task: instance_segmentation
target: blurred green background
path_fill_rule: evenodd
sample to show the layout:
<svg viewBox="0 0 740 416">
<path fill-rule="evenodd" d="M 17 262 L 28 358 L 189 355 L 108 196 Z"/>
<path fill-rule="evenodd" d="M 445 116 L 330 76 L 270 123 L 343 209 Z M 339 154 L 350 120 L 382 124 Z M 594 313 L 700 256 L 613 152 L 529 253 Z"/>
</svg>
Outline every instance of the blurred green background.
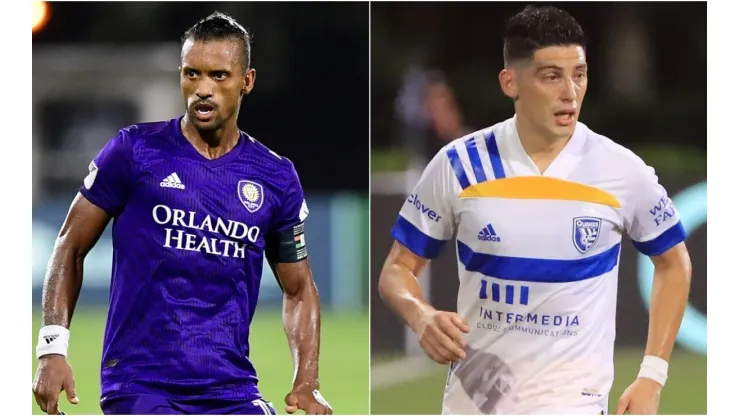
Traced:
<svg viewBox="0 0 740 416">
<path fill-rule="evenodd" d="M 336 414 L 368 414 L 369 371 L 368 367 L 369 345 L 367 312 L 345 314 L 331 313 L 322 315 L 322 335 L 320 365 L 321 392 L 334 408 Z M 267 400 L 272 402 L 278 414 L 285 414 L 283 398 L 290 391 L 293 372 L 286 337 L 284 333 L 279 308 L 259 308 L 252 324 L 250 340 L 252 351 L 251 357 L 258 373 L 260 390 Z M 105 309 L 96 310 L 88 308 L 73 317 L 72 335 L 68 360 L 72 366 L 76 382 L 76 391 L 81 401 L 76 407 L 68 403 L 64 397 L 60 401 L 60 409 L 67 414 L 102 414 L 99 406 L 100 386 L 99 375 L 102 340 L 106 313 Z M 32 343 L 36 346 L 36 336 L 40 322 L 39 314 L 35 313 Z M 31 394 L 33 414 L 43 414 L 35 402 Z M 32 379 L 37 367 L 37 361 L 32 351 Z"/>
<path fill-rule="evenodd" d="M 389 383 L 384 387 L 374 387 L 371 394 L 371 414 L 440 414 L 442 398 L 447 371 L 446 367 L 431 364 L 419 377 L 407 382 L 398 384 Z M 659 413 L 663 415 L 696 414 L 707 414 L 707 357 L 677 349 L 672 357 L 669 379 L 662 392 Z M 615 354 L 615 379 L 610 398 L 609 412 L 614 412 L 618 399 L 630 383 L 634 381 L 643 356 L 643 349 L 622 349 L 617 350 Z M 373 365 L 395 365 L 401 368 L 401 361 L 388 358 L 374 358 Z M 379 381 L 374 379 L 374 384 Z"/>
</svg>

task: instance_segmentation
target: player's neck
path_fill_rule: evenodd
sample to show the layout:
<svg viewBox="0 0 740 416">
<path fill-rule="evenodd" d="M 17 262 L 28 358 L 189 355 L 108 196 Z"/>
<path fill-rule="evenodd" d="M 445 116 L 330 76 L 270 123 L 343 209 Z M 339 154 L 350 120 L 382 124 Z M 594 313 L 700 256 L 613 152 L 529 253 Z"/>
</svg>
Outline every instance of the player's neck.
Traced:
<svg viewBox="0 0 740 416">
<path fill-rule="evenodd" d="M 516 127 L 522 146 L 525 151 L 543 173 L 547 168 L 563 149 L 568 142 L 571 136 L 553 136 L 536 128 L 534 124 L 529 122 L 525 117 L 517 116 L 516 121 Z"/>
<path fill-rule="evenodd" d="M 209 131 L 199 131 L 188 119 L 187 115 L 181 120 L 181 130 L 186 139 L 194 146 L 197 151 L 205 157 L 211 159 L 215 159 L 224 155 L 234 148 L 238 143 L 240 136 L 236 122 L 226 122 L 221 129 Z"/>
</svg>

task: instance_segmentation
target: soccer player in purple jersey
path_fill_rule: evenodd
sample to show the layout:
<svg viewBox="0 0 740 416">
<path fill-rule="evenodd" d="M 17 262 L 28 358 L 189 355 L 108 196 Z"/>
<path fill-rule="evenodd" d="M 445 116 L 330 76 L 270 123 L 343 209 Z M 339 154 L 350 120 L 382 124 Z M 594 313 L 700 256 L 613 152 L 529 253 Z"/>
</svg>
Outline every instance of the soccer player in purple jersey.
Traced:
<svg viewBox="0 0 740 416">
<path fill-rule="evenodd" d="M 109 311 L 104 337 L 101 376 L 101 408 L 105 414 L 276 414 L 271 405 L 263 399 L 257 387 L 257 374 L 249 358 L 249 327 L 256 310 L 264 254 L 284 293 L 283 322 L 295 368 L 292 391 L 285 397 L 287 413 L 303 410 L 308 414 L 332 414 L 332 409 L 319 392 L 318 367 L 320 331 L 320 304 L 306 252 L 303 222 L 308 214 L 301 185 L 293 165 L 236 127 L 241 98 L 254 88 L 256 71 L 250 67 L 250 34 L 232 18 L 217 12 L 190 28 L 183 37 L 180 74 L 182 91 L 187 110 L 183 116 L 167 121 L 138 124 L 119 131 L 95 158 L 58 236 L 45 279 L 42 322 L 37 349 L 39 363 L 33 387 L 37 404 L 47 414 L 59 414 L 58 398 L 63 390 L 71 403 L 78 403 L 71 369 L 66 360 L 72 318 L 82 283 L 84 258 L 113 218 L 113 262 Z"/>
</svg>

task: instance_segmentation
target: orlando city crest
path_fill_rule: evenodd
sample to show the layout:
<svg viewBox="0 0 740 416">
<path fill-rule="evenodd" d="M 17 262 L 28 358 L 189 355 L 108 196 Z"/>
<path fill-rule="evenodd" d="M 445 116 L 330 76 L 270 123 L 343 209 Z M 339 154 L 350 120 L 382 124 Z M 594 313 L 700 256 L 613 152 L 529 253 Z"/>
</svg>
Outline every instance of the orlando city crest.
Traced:
<svg viewBox="0 0 740 416">
<path fill-rule="evenodd" d="M 573 242 L 578 251 L 584 254 L 591 249 L 596 242 L 599 236 L 602 222 L 601 218 L 589 217 L 577 217 L 573 219 Z"/>
<path fill-rule="evenodd" d="M 264 200 L 263 189 L 262 185 L 252 181 L 246 180 L 241 180 L 238 184 L 238 195 L 241 202 L 250 213 L 253 213 L 260 209 Z"/>
</svg>

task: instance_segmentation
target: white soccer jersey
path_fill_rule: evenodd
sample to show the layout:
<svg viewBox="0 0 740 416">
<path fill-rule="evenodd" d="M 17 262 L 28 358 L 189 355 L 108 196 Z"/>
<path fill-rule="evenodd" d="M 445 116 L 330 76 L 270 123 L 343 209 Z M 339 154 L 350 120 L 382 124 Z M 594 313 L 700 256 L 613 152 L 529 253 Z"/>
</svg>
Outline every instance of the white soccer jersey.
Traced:
<svg viewBox="0 0 740 416">
<path fill-rule="evenodd" d="M 443 399 L 443 414 L 495 414 L 568 413 L 595 415 L 607 410 L 608 396 L 613 380 L 613 358 L 618 266 L 623 233 L 629 236 L 639 251 L 647 255 L 659 255 L 687 237 L 676 210 L 654 172 L 634 153 L 578 123 L 574 135 L 543 175 L 523 149 L 516 128 L 515 117 L 447 144 L 431 161 L 401 211 L 391 234 L 420 257 L 435 258 L 447 240 L 455 238 L 460 285 L 456 307 L 471 327 L 465 359 L 451 367 Z"/>
</svg>

